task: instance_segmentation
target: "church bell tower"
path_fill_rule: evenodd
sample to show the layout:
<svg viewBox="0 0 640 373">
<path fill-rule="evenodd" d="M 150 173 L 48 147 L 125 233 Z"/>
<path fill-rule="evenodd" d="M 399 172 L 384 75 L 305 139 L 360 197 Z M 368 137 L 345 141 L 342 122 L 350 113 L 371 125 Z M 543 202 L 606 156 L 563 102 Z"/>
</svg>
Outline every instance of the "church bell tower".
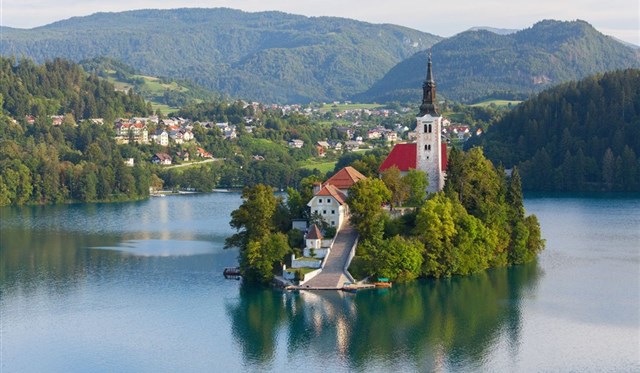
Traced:
<svg viewBox="0 0 640 373">
<path fill-rule="evenodd" d="M 416 117 L 417 123 L 416 129 L 417 135 L 417 169 L 426 172 L 428 176 L 429 184 L 427 191 L 430 193 L 440 191 L 444 186 L 444 181 L 445 173 L 442 166 L 443 162 L 443 156 L 441 137 L 442 116 L 438 113 L 436 101 L 436 84 L 433 78 L 431 53 L 429 53 L 426 79 L 423 85 L 423 97 L 418 116 Z"/>
</svg>

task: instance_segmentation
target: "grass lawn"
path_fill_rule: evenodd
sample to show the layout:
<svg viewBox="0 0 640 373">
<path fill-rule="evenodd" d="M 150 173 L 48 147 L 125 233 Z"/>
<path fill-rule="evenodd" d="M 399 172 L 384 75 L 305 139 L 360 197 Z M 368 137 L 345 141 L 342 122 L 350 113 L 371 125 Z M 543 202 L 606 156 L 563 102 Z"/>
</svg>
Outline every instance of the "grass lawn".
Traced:
<svg viewBox="0 0 640 373">
<path fill-rule="evenodd" d="M 324 174 L 328 172 L 333 170 L 337 161 L 324 161 L 316 159 L 310 159 L 302 163 L 301 167 L 312 170 L 317 169 Z"/>
<path fill-rule="evenodd" d="M 494 104 L 497 106 L 507 106 L 510 104 L 513 106 L 517 105 L 523 101 L 507 100 L 502 100 L 496 99 L 494 100 L 489 100 L 483 101 L 469 106 L 475 107 L 473 106 L 477 106 L 484 107 L 491 105 L 489 104 Z"/>
<path fill-rule="evenodd" d="M 287 268 L 287 271 L 295 272 L 296 271 L 300 271 L 301 273 L 301 275 L 306 275 L 306 274 L 316 270 L 319 268 L 301 267 L 303 268 Z"/>
<path fill-rule="evenodd" d="M 371 109 L 382 108 L 384 105 L 376 104 L 339 104 L 335 105 L 330 103 L 328 103 L 318 110 L 321 112 L 326 112 L 335 109 L 339 111 L 350 110 L 367 109 Z"/>
<path fill-rule="evenodd" d="M 159 104 L 153 101 L 150 101 L 152 105 L 154 111 L 161 110 L 159 111 L 166 115 L 172 112 L 178 111 L 178 108 L 171 107 L 167 105 L 163 104 Z"/>
</svg>

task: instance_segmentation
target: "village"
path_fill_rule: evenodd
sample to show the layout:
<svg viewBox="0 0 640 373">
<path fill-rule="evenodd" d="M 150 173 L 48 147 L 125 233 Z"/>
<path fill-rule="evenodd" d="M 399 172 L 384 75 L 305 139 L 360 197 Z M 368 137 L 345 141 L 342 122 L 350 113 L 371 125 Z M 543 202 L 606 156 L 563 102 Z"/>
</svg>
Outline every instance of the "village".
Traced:
<svg viewBox="0 0 640 373">
<path fill-rule="evenodd" d="M 341 103 L 322 104 L 318 107 L 298 105 L 263 105 L 255 102 L 251 103 L 241 102 L 245 108 L 250 106 L 255 113 L 267 112 L 276 113 L 283 117 L 295 113 L 317 120 L 330 121 L 338 136 L 318 141 L 313 145 L 316 156 L 321 158 L 332 152 L 338 154 L 369 149 L 379 146 L 391 146 L 400 142 L 414 142 L 417 137 L 417 132 L 400 123 L 402 117 L 409 109 L 403 107 L 400 111 L 387 109 L 349 108 L 350 102 L 341 104 L 345 109 L 335 109 Z M 154 153 L 149 162 L 166 166 L 187 162 L 193 162 L 214 158 L 215 149 L 205 149 L 199 145 L 193 130 L 197 125 L 207 129 L 215 129 L 219 137 L 228 140 L 237 139 L 240 134 L 251 135 L 256 128 L 264 125 L 258 116 L 245 116 L 242 123 L 195 121 L 179 117 L 165 117 L 153 115 L 145 117 L 118 118 L 113 122 L 114 137 L 117 144 L 159 145 L 166 150 Z M 482 128 L 475 129 L 470 125 L 454 123 L 443 117 L 442 126 L 442 136 L 448 142 L 463 142 L 474 136 L 482 135 Z M 64 123 L 74 125 L 78 125 L 71 115 L 54 115 L 49 117 L 53 126 L 60 126 Z M 302 149 L 306 142 L 298 138 L 292 138 L 285 144 L 291 149 Z M 105 125 L 104 118 L 92 118 L 87 121 L 93 125 Z M 25 123 L 34 124 L 36 117 L 29 115 L 25 117 Z M 191 152 L 179 147 L 187 144 L 195 144 Z M 264 160 L 264 156 L 260 154 L 253 154 L 254 160 Z M 125 164 L 133 167 L 133 159 L 128 159 Z M 335 108 L 330 110 L 325 107 Z"/>
</svg>

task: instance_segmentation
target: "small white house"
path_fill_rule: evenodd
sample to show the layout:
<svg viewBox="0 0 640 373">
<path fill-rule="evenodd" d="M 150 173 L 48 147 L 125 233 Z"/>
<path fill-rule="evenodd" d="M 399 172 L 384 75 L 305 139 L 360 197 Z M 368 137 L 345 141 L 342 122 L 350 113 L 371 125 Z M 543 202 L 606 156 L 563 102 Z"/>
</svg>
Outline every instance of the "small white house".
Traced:
<svg viewBox="0 0 640 373">
<path fill-rule="evenodd" d="M 289 141 L 288 146 L 291 148 L 302 148 L 304 145 L 304 141 L 299 139 L 294 139 Z"/>
<path fill-rule="evenodd" d="M 335 187 L 329 184 L 322 187 L 320 191 L 316 193 L 309 203 L 307 204 L 310 208 L 312 214 L 317 213 L 321 215 L 324 220 L 332 226 L 339 230 L 342 224 L 345 220 L 348 213 L 348 207 L 346 203 L 346 196 Z"/>
<path fill-rule="evenodd" d="M 312 248 L 313 250 L 313 257 L 318 258 L 323 258 L 327 256 L 329 251 L 329 247 L 323 247 L 323 237 L 321 233 L 319 228 L 314 223 L 309 230 L 306 236 L 306 246 L 303 251 L 303 255 L 306 257 L 312 257 Z"/>
</svg>

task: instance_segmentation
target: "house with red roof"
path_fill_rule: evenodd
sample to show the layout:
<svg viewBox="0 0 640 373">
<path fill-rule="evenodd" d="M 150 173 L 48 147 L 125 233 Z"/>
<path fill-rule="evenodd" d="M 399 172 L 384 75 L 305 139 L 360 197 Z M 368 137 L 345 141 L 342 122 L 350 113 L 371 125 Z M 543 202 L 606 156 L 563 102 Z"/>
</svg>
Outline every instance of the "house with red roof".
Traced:
<svg viewBox="0 0 640 373">
<path fill-rule="evenodd" d="M 317 213 L 331 226 L 339 230 L 348 215 L 348 206 L 346 203 L 346 195 L 331 184 L 326 184 L 317 192 L 307 205 L 310 209 L 312 215 Z"/>
<path fill-rule="evenodd" d="M 331 185 L 338 189 L 342 193 L 346 196 L 348 196 L 348 191 L 357 181 L 362 180 L 367 178 L 364 175 L 351 166 L 347 166 L 340 170 L 321 185 L 323 186 L 327 185 Z"/>
<path fill-rule="evenodd" d="M 346 201 L 348 195 L 348 191 L 354 184 L 360 180 L 366 179 L 366 177 L 354 168 L 349 166 L 342 169 L 322 184 L 317 184 L 314 188 L 314 196 L 306 206 L 310 206 L 311 214 L 317 213 L 331 226 L 339 230 L 345 220 L 347 219 L 349 211 Z"/>
</svg>

